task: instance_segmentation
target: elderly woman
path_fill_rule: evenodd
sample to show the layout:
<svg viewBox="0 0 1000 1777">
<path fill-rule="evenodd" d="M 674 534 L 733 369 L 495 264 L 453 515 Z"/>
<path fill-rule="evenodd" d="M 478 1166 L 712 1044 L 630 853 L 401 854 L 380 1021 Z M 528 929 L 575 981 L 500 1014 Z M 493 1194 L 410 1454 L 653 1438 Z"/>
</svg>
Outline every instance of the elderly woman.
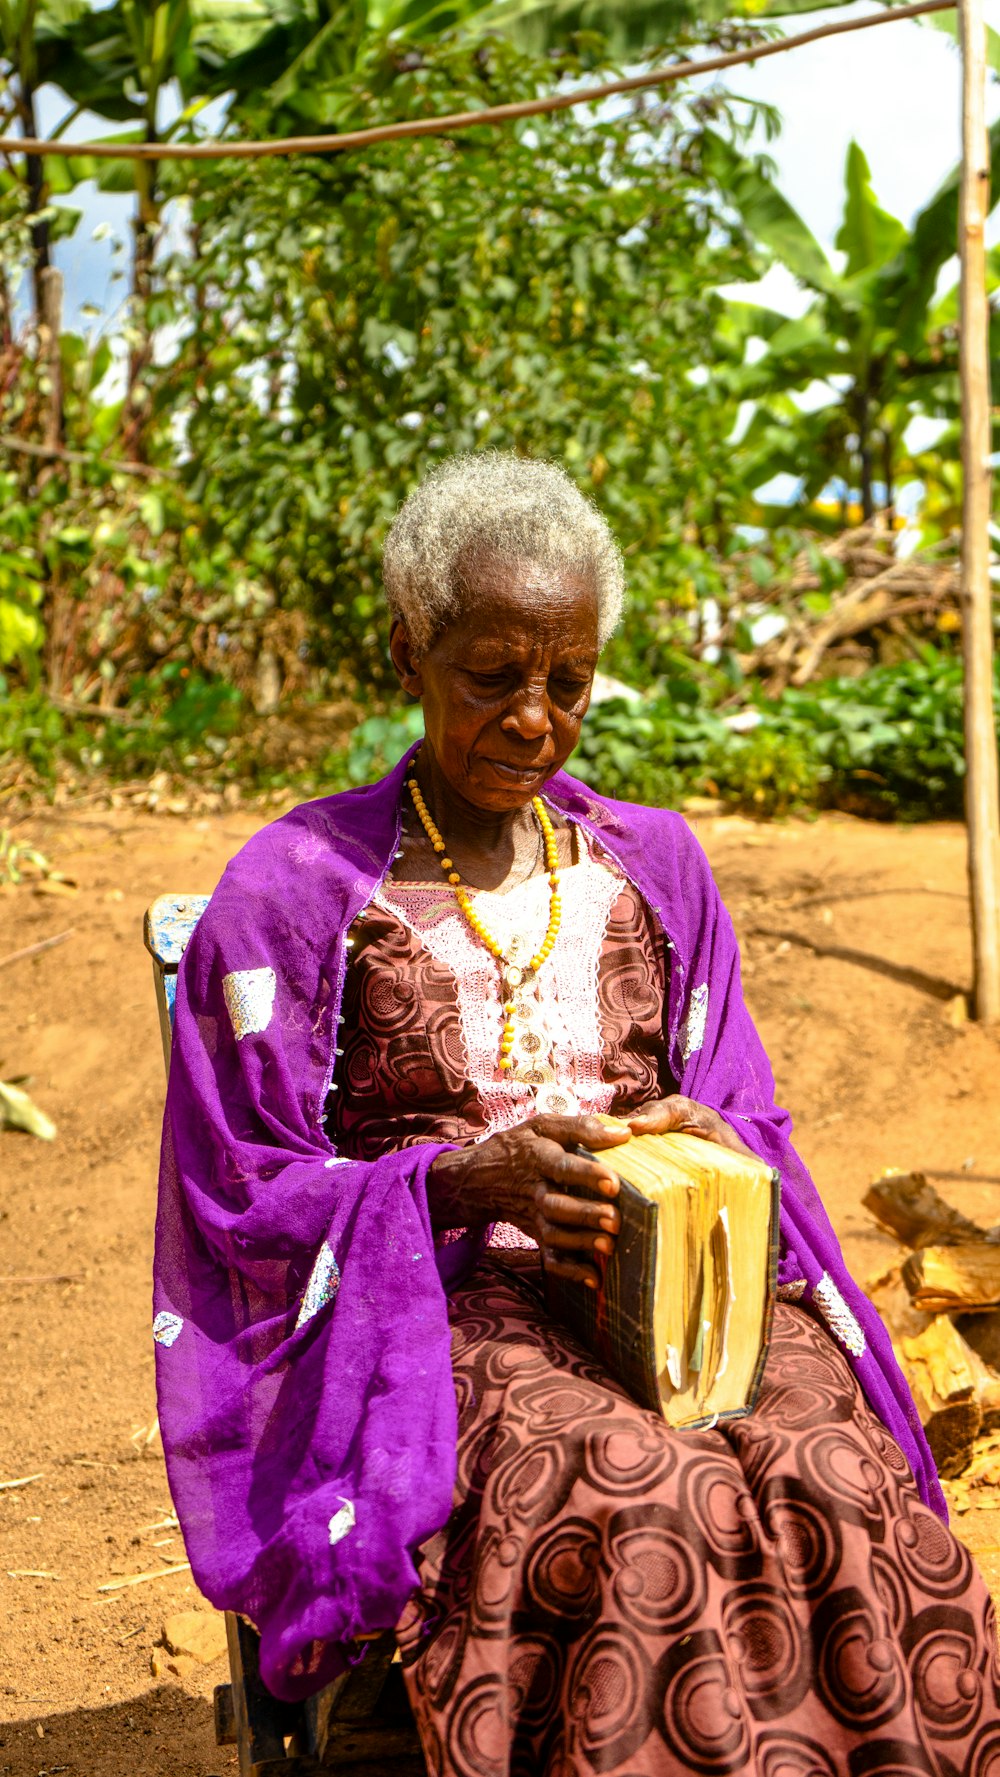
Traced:
<svg viewBox="0 0 1000 1777">
<path fill-rule="evenodd" d="M 384 552 L 393 660 L 403 690 L 423 703 L 425 741 L 380 783 L 302 806 L 259 833 L 227 868 L 181 967 L 163 1152 L 155 1304 L 160 1409 L 171 1484 L 197 1581 L 209 1598 L 259 1626 L 263 1676 L 279 1696 L 305 1696 L 339 1671 L 355 1637 L 395 1625 L 428 1766 L 439 1777 L 647 1777 L 728 1771 L 778 1777 L 1000 1774 L 1000 1688 L 991 1603 L 965 1549 L 951 1537 L 931 1456 L 881 1323 L 846 1272 L 833 1231 L 774 1102 L 771 1071 L 742 1000 L 737 945 L 703 853 L 678 815 L 608 802 L 564 773 L 623 594 L 622 560 L 604 521 L 556 466 L 488 453 L 447 462 L 407 499 Z M 770 1350 L 754 1413 L 712 1428 L 678 1433 L 638 1405 L 545 1313 L 541 1269 L 593 1283 L 618 1231 L 612 1152 L 632 1132 L 683 1129 L 768 1161 L 782 1176 L 780 1281 Z"/>
</svg>

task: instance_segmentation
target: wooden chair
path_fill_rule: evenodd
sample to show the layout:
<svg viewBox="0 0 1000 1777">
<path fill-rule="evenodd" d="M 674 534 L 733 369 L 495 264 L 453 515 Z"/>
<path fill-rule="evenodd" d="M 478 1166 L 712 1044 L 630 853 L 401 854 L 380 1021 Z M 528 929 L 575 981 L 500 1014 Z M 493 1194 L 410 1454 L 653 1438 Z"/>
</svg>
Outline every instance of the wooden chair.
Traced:
<svg viewBox="0 0 1000 1777">
<path fill-rule="evenodd" d="M 403 1681 L 392 1631 L 369 1638 L 364 1660 L 304 1704 L 285 1704 L 271 1695 L 259 1675 L 259 1636 L 245 1620 L 227 1611 L 226 1620 L 231 1682 L 214 1689 L 216 1741 L 237 1746 L 240 1777 L 308 1777 L 331 1771 L 359 1777 L 427 1777 Z M 209 899 L 205 895 L 167 896 L 155 899 L 144 917 L 144 942 L 152 958 L 155 990 L 165 1062 L 169 1068 L 178 965 L 192 932 Z"/>
</svg>

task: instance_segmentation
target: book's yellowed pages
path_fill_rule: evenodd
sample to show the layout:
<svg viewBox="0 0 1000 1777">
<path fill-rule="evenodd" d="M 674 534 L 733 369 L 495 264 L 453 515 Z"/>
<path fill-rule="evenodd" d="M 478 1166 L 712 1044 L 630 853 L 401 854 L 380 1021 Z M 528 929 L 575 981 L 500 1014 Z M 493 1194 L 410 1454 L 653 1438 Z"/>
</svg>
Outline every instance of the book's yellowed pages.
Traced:
<svg viewBox="0 0 1000 1777">
<path fill-rule="evenodd" d="M 692 1134 L 640 1135 L 601 1156 L 656 1207 L 656 1272 L 653 1313 L 656 1372 L 664 1418 L 675 1427 L 736 1409 L 747 1402 L 768 1324 L 773 1171 L 765 1164 Z"/>
</svg>

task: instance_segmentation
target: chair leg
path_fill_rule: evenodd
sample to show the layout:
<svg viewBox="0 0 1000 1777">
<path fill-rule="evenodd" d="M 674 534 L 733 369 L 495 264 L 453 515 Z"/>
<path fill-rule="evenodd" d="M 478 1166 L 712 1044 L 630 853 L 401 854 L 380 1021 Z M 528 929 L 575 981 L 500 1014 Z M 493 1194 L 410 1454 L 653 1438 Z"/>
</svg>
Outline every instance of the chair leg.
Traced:
<svg viewBox="0 0 1000 1777">
<path fill-rule="evenodd" d="M 225 1612 L 231 1675 L 230 1704 L 222 1710 L 223 1724 L 228 1730 L 229 1742 L 237 1745 L 240 1777 L 304 1777 L 305 1772 L 315 1772 L 315 1762 L 286 1753 L 286 1739 L 301 1736 L 304 1723 L 302 1706 L 283 1703 L 269 1692 L 259 1675 L 259 1639 L 253 1629 L 234 1613 Z"/>
</svg>

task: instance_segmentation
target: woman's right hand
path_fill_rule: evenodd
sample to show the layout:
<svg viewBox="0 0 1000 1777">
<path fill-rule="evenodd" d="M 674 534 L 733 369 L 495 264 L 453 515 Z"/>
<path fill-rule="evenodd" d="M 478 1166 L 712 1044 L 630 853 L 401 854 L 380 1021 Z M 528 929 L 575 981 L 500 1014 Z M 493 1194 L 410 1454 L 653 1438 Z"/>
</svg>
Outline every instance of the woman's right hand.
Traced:
<svg viewBox="0 0 1000 1777">
<path fill-rule="evenodd" d="M 607 1164 L 567 1151 L 578 1145 L 597 1151 L 614 1148 L 631 1137 L 627 1125 L 610 1126 L 590 1116 L 542 1115 L 476 1144 L 439 1154 L 430 1167 L 428 1180 L 432 1219 L 438 1227 L 475 1226 L 498 1220 L 508 1221 L 537 1241 L 546 1272 L 597 1287 L 600 1277 L 592 1255 L 611 1253 L 621 1220 L 612 1200 L 619 1192 L 619 1181 Z M 586 1185 L 599 1191 L 603 1202 L 571 1195 L 571 1187 Z"/>
</svg>

